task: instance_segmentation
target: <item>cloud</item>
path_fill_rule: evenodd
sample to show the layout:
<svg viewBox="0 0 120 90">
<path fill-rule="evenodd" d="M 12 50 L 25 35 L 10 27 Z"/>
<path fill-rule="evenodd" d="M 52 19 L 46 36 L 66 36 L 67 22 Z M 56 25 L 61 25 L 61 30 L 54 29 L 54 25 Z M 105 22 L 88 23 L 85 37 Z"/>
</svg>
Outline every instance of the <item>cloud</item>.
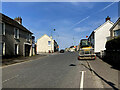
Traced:
<svg viewBox="0 0 120 90">
<path fill-rule="evenodd" d="M 71 2 L 69 3 L 75 6 L 78 6 L 82 8 L 87 8 L 92 9 L 94 7 L 94 3 L 88 2 Z"/>
</svg>

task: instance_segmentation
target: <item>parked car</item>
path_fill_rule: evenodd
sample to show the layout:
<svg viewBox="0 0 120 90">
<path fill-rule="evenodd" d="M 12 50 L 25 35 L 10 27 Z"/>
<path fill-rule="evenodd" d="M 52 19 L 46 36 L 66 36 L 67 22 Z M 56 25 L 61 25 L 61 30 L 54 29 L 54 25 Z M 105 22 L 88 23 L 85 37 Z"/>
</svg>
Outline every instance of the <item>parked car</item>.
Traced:
<svg viewBox="0 0 120 90">
<path fill-rule="evenodd" d="M 60 53 L 64 53 L 64 50 L 62 49 L 61 48 Z"/>
</svg>

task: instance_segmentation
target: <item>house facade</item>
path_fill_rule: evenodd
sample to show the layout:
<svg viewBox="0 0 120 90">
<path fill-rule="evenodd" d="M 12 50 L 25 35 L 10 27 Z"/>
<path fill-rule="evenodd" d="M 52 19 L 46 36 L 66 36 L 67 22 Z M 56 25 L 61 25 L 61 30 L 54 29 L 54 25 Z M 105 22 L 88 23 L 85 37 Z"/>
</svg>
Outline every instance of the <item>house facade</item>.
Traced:
<svg viewBox="0 0 120 90">
<path fill-rule="evenodd" d="M 49 36 L 45 34 L 46 35 L 44 35 L 40 38 L 37 40 L 37 52 L 38 54 L 41 53 L 45 53 L 58 51 L 57 50 L 58 45 L 56 41 L 51 38 L 53 37 L 49 37 Z"/>
<path fill-rule="evenodd" d="M 22 25 L 22 18 L 20 17 L 13 19 L 12 19 L 9 17 L 5 15 L 0 13 L 0 16 L 1 14 L 2 18 L 0 18 L 0 24 L 2 28 L 1 27 L 0 37 L 1 41 L 0 44 L 1 50 L 1 54 L 2 56 L 8 58 L 6 57 L 19 56 L 31 56 L 32 52 L 32 32 L 31 32 Z"/>
<path fill-rule="evenodd" d="M 110 29 L 113 25 L 113 23 L 111 22 L 109 17 L 107 17 L 105 23 L 103 24 L 91 33 L 88 39 L 91 43 L 93 48 L 94 48 L 95 53 L 99 53 L 102 51 L 100 50 L 105 50 L 105 45 L 108 40 L 110 40 L 110 30 L 109 32 Z"/>
<path fill-rule="evenodd" d="M 120 16 L 118 19 L 112 27 L 111 26 L 110 33 L 110 37 L 112 40 L 115 36 L 116 37 L 120 36 Z"/>
<path fill-rule="evenodd" d="M 35 41 L 35 36 L 32 36 L 32 56 L 36 55 L 37 54 Z"/>
</svg>

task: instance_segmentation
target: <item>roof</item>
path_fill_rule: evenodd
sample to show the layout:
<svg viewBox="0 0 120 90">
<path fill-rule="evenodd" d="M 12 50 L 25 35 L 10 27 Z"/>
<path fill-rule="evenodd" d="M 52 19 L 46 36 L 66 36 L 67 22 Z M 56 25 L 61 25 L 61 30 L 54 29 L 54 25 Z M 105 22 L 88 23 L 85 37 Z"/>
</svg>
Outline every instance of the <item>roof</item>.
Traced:
<svg viewBox="0 0 120 90">
<path fill-rule="evenodd" d="M 0 14 L 1 16 L 2 14 L 2 18 L 0 18 L 0 20 L 1 20 L 6 23 L 18 28 L 25 31 L 30 33 L 33 34 L 32 32 L 27 29 L 22 25 L 20 24 L 16 21 L 5 15 L 1 13 Z"/>
<path fill-rule="evenodd" d="M 45 34 L 38 39 L 38 40 L 45 36 L 46 36 L 51 39 L 47 34 Z M 52 40 L 53 40 L 53 39 L 52 38 Z"/>
<path fill-rule="evenodd" d="M 110 31 L 114 29 L 116 25 L 120 22 L 120 16 L 118 19 L 111 28 Z"/>
<path fill-rule="evenodd" d="M 103 24 L 98 27 L 98 28 L 93 31 L 92 32 L 88 38 L 89 39 L 90 38 L 93 33 L 94 35 L 94 31 L 95 33 L 99 28 L 103 27 L 106 23 L 111 23 L 113 25 L 115 24 L 109 20 L 107 21 Z"/>
<path fill-rule="evenodd" d="M 95 30 L 93 31 L 95 32 L 100 28 L 104 26 L 105 24 L 109 23 L 113 25 L 115 24 L 109 20 L 107 21 L 103 24 L 101 25 Z"/>
</svg>

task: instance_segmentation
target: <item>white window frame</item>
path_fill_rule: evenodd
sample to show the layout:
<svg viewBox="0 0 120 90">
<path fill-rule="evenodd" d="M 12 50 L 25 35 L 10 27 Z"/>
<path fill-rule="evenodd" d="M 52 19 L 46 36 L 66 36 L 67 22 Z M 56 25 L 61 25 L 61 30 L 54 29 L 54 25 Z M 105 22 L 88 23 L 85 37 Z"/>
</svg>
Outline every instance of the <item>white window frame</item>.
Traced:
<svg viewBox="0 0 120 90">
<path fill-rule="evenodd" d="M 2 29 L 2 35 L 5 35 L 5 24 L 6 23 L 2 22 L 3 28 L 2 27 L 3 31 Z"/>
<path fill-rule="evenodd" d="M 19 44 L 14 44 L 14 55 L 15 53 L 15 45 L 17 45 L 17 51 L 16 53 L 18 56 L 19 52 Z"/>
<path fill-rule="evenodd" d="M 15 39 L 19 39 L 19 29 L 18 28 L 14 28 L 14 37 Z M 17 31 L 17 37 L 16 34 L 16 29 Z"/>
<path fill-rule="evenodd" d="M 17 56 L 19 53 L 19 45 L 17 43 Z"/>
<path fill-rule="evenodd" d="M 5 53 L 5 42 L 3 42 L 2 45 L 2 54 L 4 57 Z"/>
</svg>

